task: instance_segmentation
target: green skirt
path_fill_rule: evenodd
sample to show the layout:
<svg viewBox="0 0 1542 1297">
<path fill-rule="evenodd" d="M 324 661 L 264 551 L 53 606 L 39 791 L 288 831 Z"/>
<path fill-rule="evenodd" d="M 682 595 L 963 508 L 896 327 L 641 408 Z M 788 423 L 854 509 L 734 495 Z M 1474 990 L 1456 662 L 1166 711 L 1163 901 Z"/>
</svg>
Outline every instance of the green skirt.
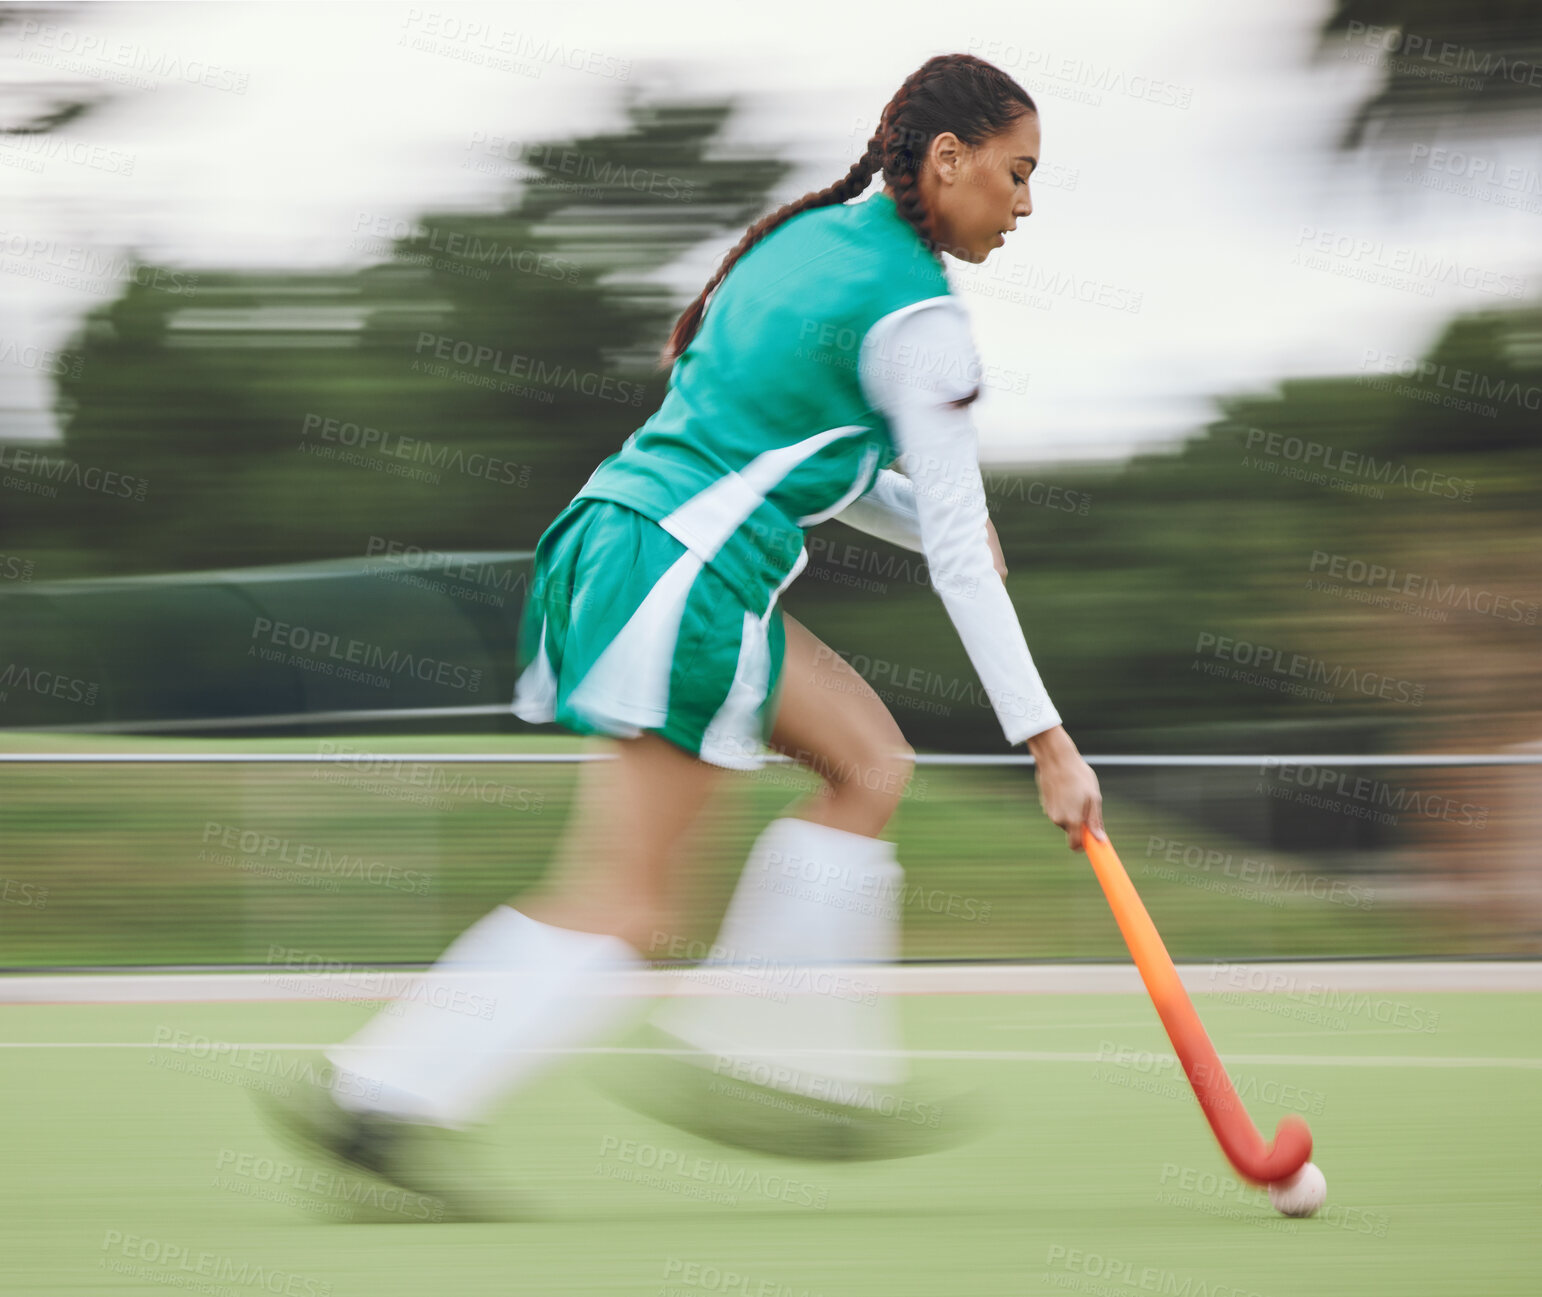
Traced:
<svg viewBox="0 0 1542 1297">
<path fill-rule="evenodd" d="M 763 616 L 753 613 L 705 562 L 651 519 L 611 500 L 585 498 L 572 501 L 539 539 L 517 646 L 518 676 L 512 710 L 527 723 L 555 723 L 579 734 L 628 738 L 654 732 L 710 764 L 739 769 L 760 769 L 773 724 L 785 644 L 781 610 L 774 600 Z"/>
</svg>

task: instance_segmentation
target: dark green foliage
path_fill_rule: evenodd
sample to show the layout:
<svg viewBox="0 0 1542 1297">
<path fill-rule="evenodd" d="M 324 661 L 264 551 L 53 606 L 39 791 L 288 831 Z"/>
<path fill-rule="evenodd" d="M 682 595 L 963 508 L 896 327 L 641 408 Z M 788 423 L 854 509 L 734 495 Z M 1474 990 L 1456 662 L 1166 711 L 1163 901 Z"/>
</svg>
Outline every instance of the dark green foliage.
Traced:
<svg viewBox="0 0 1542 1297">
<path fill-rule="evenodd" d="M 119 299 L 93 313 L 76 344 L 81 364 L 59 384 L 68 408 L 65 451 L 79 465 L 99 465 L 147 484 L 144 501 L 77 491 L 52 499 L 18 497 L 6 528 L 10 544 L 76 551 L 79 572 L 95 574 L 282 562 L 365 554 L 373 536 L 441 550 L 527 549 L 587 475 L 659 405 L 666 382 L 653 357 L 678 308 L 666 289 L 642 279 L 708 237 L 730 238 L 767 207 L 766 192 L 788 169 L 781 160 L 705 158 L 732 107 L 711 104 L 633 107 L 627 130 L 528 149 L 518 160 L 531 174 L 508 207 L 490 212 L 427 212 L 409 230 L 361 217 L 359 239 L 378 246 L 384 263 L 349 273 L 142 272 Z"/>
</svg>

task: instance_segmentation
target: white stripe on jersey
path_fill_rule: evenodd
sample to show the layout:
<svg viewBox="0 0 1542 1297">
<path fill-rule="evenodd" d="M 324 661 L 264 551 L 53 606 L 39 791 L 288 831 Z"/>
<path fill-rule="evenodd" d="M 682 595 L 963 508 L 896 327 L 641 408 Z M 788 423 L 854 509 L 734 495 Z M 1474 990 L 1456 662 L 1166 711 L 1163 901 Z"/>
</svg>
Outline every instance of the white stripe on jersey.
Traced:
<svg viewBox="0 0 1542 1297">
<path fill-rule="evenodd" d="M 865 434 L 872 429 L 861 425 L 850 425 L 824 430 L 794 444 L 765 451 L 748 462 L 742 470 L 729 472 L 672 511 L 659 524 L 703 561 L 711 562 L 723 545 L 765 501 L 770 492 L 801 464 L 840 437 Z"/>
<path fill-rule="evenodd" d="M 572 710 L 594 723 L 608 725 L 618 720 L 649 729 L 663 724 L 667 720 L 670 682 L 681 622 L 690 591 L 703 565 L 699 556 L 689 551 L 681 555 L 657 581 L 627 622 L 598 657 L 568 699 Z"/>
<path fill-rule="evenodd" d="M 735 675 L 725 700 L 714 715 L 703 735 L 700 751 L 703 760 L 732 768 L 757 769 L 762 765 L 762 743 L 756 714 L 764 701 L 769 688 L 771 662 L 767 621 L 746 610 L 743 614 L 739 655 Z"/>
</svg>

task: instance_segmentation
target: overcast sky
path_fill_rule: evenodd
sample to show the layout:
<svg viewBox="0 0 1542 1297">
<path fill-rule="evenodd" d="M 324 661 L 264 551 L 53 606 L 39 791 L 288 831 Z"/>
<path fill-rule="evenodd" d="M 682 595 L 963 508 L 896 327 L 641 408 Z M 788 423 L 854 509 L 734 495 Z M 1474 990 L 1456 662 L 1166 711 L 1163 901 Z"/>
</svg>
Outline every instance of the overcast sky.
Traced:
<svg viewBox="0 0 1542 1297">
<path fill-rule="evenodd" d="M 885 100 L 916 65 L 940 51 L 975 52 L 1013 73 L 1040 103 L 1044 146 L 1034 214 L 981 269 L 950 265 L 986 364 L 1009 376 L 974 407 L 988 461 L 1114 458 L 1175 439 L 1213 415 L 1214 394 L 1270 386 L 1287 375 L 1360 371 L 1367 351 L 1416 355 L 1453 311 L 1508 303 L 1507 288 L 1535 294 L 1542 193 L 1529 194 L 1534 210 L 1504 206 L 1501 186 L 1475 184 L 1470 164 L 1413 174 L 1410 149 L 1379 162 L 1336 160 L 1329 146 L 1349 107 L 1380 80 L 1372 47 L 1352 44 L 1311 65 L 1312 32 L 1327 7 L 1284 0 L 1241 5 L 1204 0 L 1047 4 L 672 4 L 336 5 L 235 3 L 99 5 L 54 17 L 61 30 L 0 38 L 8 82 L 70 74 L 114 94 L 110 105 L 62 133 L 88 162 L 0 148 L 0 338 L 56 346 L 100 298 L 27 275 L 17 235 L 96 244 L 187 267 L 359 265 L 376 257 L 355 242 L 358 213 L 409 220 L 428 207 L 485 206 L 508 196 L 508 179 L 465 167 L 473 131 L 537 140 L 619 125 L 622 91 L 675 81 L 692 94 L 738 92 L 747 102 L 730 143 L 796 161 L 778 202 L 836 180 L 859 152 Z M 0 432 L 47 433 L 45 377 L 13 360 L 0 362 Z M 145 67 L 171 56 L 208 64 L 212 88 L 150 71 L 151 91 L 114 85 L 120 66 L 80 48 L 85 41 L 133 43 Z M 593 57 L 594 73 L 547 62 L 522 72 L 479 66 L 465 54 L 555 40 Z M 668 270 L 684 304 L 740 233 L 737 229 Z M 1402 274 L 1414 256 L 1438 269 Z M 1515 160 L 1491 145 L 1477 150 L 1502 163 Z M 1439 272 L 1453 264 L 1473 287 Z"/>
</svg>

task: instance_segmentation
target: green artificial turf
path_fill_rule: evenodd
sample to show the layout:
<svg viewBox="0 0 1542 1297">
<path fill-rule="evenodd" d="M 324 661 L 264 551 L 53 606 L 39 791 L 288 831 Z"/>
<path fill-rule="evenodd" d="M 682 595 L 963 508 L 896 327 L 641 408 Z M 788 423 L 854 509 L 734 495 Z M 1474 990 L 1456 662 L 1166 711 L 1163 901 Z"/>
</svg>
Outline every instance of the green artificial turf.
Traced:
<svg viewBox="0 0 1542 1297">
<path fill-rule="evenodd" d="M 994 1115 L 988 1133 L 960 1147 L 912 1160 L 858 1164 L 793 1162 L 729 1150 L 649 1121 L 603 1096 L 584 1073 L 606 1059 L 570 1058 L 506 1104 L 489 1130 L 480 1170 L 528 1203 L 526 1220 L 503 1224 L 345 1223 L 286 1202 L 300 1166 L 255 1117 L 251 1089 L 282 1084 L 297 1055 L 254 1047 L 319 1045 L 346 1035 L 370 1010 L 350 1003 L 0 1007 L 5 1103 L 1 1110 L 6 1291 L 54 1296 L 172 1290 L 347 1297 L 543 1294 L 683 1294 L 687 1297 L 988 1297 L 1061 1292 L 1273 1297 L 1515 1295 L 1537 1292 L 1539 1173 L 1533 1138 L 1542 1055 L 1542 996 L 1521 993 L 1378 995 L 1347 997 L 1326 1011 L 1286 996 L 1195 1000 L 1255 1121 L 1268 1132 L 1289 1111 L 1307 1116 L 1330 1195 L 1318 1218 L 1289 1222 L 1230 1177 L 1144 996 L 1133 995 L 913 996 L 901 1002 L 918 1076 L 954 1087 L 980 1086 Z M 213 1039 L 246 1047 L 214 1058 Z"/>
</svg>

